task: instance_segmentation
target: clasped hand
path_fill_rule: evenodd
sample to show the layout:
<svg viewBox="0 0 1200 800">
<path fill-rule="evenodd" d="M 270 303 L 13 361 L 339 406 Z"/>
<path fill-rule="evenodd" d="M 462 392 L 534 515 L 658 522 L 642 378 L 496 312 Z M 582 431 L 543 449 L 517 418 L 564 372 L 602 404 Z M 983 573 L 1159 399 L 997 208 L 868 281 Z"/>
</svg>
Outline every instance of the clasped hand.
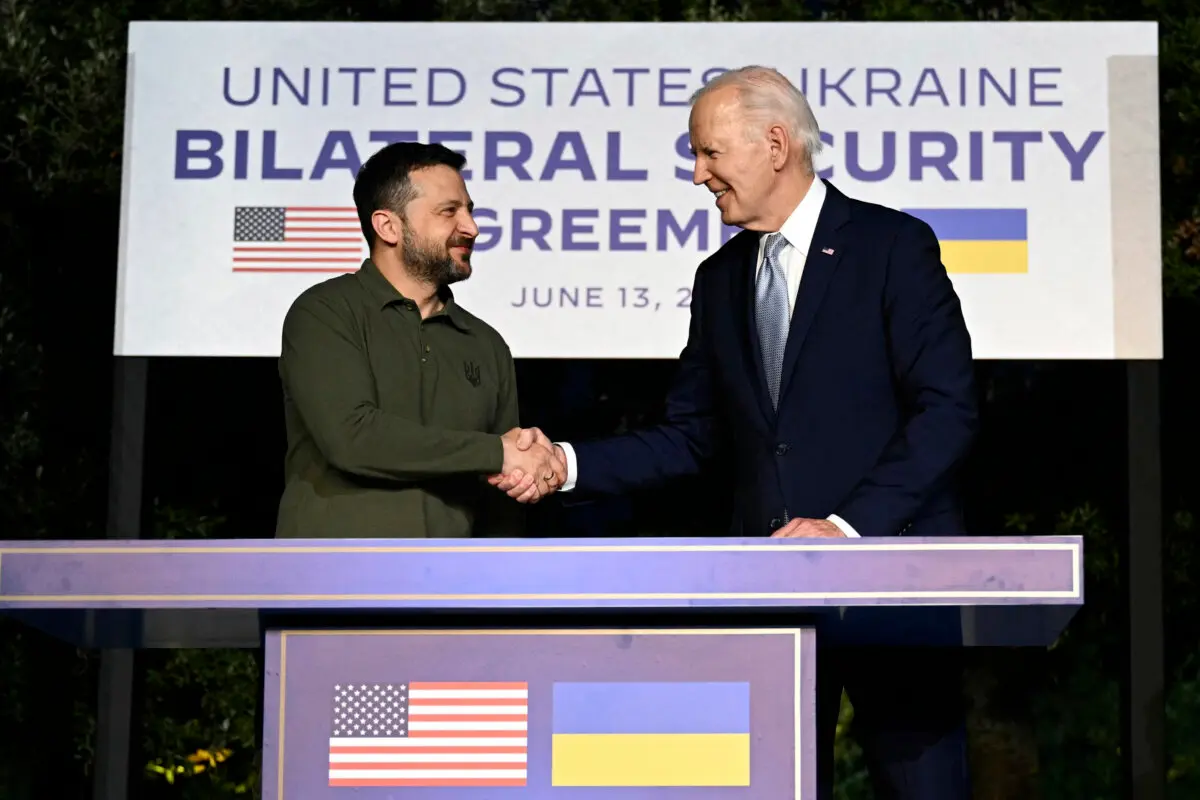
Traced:
<svg viewBox="0 0 1200 800">
<path fill-rule="evenodd" d="M 501 437 L 503 445 L 503 464 L 501 473 L 488 477 L 489 484 L 521 503 L 535 503 L 543 497 L 559 489 L 567 478 L 567 465 L 565 455 L 560 447 L 556 445 L 538 428 L 513 428 Z"/>
</svg>

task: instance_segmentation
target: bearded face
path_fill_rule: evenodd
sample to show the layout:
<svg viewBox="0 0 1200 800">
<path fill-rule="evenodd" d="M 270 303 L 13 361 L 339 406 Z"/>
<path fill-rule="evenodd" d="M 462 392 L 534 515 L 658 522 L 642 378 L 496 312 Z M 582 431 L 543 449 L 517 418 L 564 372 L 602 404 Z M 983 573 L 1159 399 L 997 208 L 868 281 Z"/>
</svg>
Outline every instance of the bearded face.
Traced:
<svg viewBox="0 0 1200 800">
<path fill-rule="evenodd" d="M 391 242 L 405 272 L 420 283 L 440 288 L 469 278 L 472 272 L 471 257 L 479 229 L 473 217 L 474 206 L 460 173 L 449 166 L 438 165 L 413 171 L 409 177 L 413 188 L 407 200 L 395 200 L 399 207 L 374 211 L 373 219 L 379 235 L 384 241 Z"/>
<path fill-rule="evenodd" d="M 448 235 L 443 231 L 422 231 L 409 219 L 404 219 L 401 257 L 412 277 L 439 287 L 446 286 L 469 278 L 472 270 L 470 260 L 473 249 L 473 238 L 465 235 L 455 227 Z"/>
</svg>

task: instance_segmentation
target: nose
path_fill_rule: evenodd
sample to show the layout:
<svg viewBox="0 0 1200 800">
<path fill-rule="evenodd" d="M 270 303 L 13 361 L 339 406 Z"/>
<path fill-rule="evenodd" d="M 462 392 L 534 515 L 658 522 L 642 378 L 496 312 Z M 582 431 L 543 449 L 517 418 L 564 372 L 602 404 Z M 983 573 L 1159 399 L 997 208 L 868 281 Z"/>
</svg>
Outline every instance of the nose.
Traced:
<svg viewBox="0 0 1200 800">
<path fill-rule="evenodd" d="M 462 235 L 473 239 L 477 237 L 479 232 L 478 226 L 473 217 L 472 213 L 464 209 L 459 214 L 458 226 L 459 230 Z"/>
<path fill-rule="evenodd" d="M 693 174 L 693 183 L 698 186 L 707 182 L 712 176 L 702 156 L 697 156 L 694 163 Z"/>
</svg>

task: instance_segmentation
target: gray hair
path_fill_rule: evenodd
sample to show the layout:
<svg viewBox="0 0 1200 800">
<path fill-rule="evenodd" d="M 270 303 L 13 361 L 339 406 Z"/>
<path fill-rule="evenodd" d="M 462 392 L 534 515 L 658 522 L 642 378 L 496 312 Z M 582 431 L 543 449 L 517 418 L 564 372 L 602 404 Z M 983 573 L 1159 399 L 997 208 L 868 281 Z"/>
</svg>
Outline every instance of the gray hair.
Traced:
<svg viewBox="0 0 1200 800">
<path fill-rule="evenodd" d="M 724 87 L 736 88 L 740 105 L 751 119 L 758 122 L 784 124 L 793 140 L 801 141 L 809 171 L 813 171 L 813 158 L 824 149 L 817 121 L 803 93 L 774 68 L 752 65 L 725 72 L 711 80 L 691 96 L 693 106 L 704 95 Z"/>
</svg>

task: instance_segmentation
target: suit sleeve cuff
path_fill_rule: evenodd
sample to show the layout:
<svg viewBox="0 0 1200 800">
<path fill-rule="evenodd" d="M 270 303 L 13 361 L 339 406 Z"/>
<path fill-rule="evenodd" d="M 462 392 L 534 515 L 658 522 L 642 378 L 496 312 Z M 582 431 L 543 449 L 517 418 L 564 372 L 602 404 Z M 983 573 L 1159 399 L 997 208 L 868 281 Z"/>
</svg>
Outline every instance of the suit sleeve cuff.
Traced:
<svg viewBox="0 0 1200 800">
<path fill-rule="evenodd" d="M 848 523 L 843 519 L 836 515 L 829 515 L 828 520 L 835 524 L 844 533 L 847 538 L 861 538 L 860 534 Z M 573 467 L 570 474 L 574 475 Z"/>
<path fill-rule="evenodd" d="M 567 442 L 554 442 L 557 446 L 561 447 L 566 458 L 567 466 L 567 475 L 562 486 L 557 490 L 560 492 L 568 492 L 572 491 L 576 484 L 577 478 L 577 460 L 575 452 L 572 446 Z"/>
</svg>

